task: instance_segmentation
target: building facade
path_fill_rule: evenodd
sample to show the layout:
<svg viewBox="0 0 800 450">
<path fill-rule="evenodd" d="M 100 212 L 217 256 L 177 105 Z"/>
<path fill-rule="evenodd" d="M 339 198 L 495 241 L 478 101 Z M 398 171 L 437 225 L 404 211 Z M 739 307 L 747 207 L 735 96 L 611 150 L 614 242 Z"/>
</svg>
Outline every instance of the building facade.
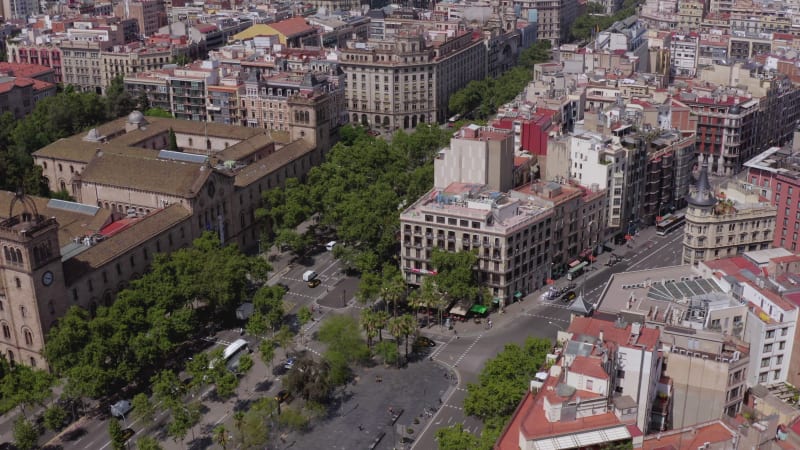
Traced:
<svg viewBox="0 0 800 450">
<path fill-rule="evenodd" d="M 745 163 L 747 170 L 747 179 L 763 197 L 769 198 L 777 210 L 774 237 L 772 244 L 775 247 L 781 247 L 794 252 L 800 250 L 800 187 L 800 158 L 794 149 L 774 147 Z M 800 143 L 800 140 L 794 141 Z"/>
</svg>

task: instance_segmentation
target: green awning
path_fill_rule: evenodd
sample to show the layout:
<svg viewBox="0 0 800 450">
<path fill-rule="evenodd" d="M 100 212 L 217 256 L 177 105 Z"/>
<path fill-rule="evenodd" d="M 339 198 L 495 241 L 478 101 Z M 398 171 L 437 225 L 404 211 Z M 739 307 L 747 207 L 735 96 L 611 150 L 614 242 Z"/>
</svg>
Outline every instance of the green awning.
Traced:
<svg viewBox="0 0 800 450">
<path fill-rule="evenodd" d="M 488 311 L 486 306 L 476 304 L 471 307 L 470 312 L 478 314 L 484 314 Z"/>
<path fill-rule="evenodd" d="M 523 296 L 523 294 L 519 291 L 517 291 L 514 295 L 515 298 L 519 298 Z"/>
</svg>

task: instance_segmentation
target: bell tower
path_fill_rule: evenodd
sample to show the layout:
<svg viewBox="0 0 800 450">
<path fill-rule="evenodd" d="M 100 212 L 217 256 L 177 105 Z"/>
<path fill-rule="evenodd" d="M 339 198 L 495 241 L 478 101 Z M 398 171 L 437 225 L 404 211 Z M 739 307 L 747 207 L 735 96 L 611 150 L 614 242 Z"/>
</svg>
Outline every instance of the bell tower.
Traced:
<svg viewBox="0 0 800 450">
<path fill-rule="evenodd" d="M 326 152 L 330 147 L 331 117 L 329 109 L 332 102 L 332 96 L 323 90 L 323 85 L 311 72 L 307 72 L 304 76 L 299 92 L 288 99 L 289 112 L 289 118 L 291 126 L 291 136 L 293 140 L 304 139 L 322 152 Z"/>
<path fill-rule="evenodd" d="M 0 351 L 8 360 L 41 368 L 47 368 L 43 355 L 45 335 L 56 319 L 64 314 L 68 306 L 67 297 L 58 239 L 58 222 L 53 218 L 44 218 L 38 211 L 33 199 L 19 191 L 11 201 L 7 218 L 0 223 L 0 317 Z"/>
</svg>

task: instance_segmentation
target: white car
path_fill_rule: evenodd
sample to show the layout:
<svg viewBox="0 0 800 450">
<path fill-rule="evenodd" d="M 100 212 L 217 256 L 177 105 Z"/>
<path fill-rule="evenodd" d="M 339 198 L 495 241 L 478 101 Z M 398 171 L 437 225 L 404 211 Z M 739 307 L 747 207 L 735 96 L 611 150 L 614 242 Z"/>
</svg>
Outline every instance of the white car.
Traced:
<svg viewBox="0 0 800 450">
<path fill-rule="evenodd" d="M 110 406 L 110 412 L 113 417 L 122 418 L 130 412 L 132 408 L 132 404 L 130 400 L 120 400 Z"/>
<path fill-rule="evenodd" d="M 338 243 L 335 241 L 331 241 L 326 244 L 326 250 L 331 252 L 336 245 Z"/>
</svg>

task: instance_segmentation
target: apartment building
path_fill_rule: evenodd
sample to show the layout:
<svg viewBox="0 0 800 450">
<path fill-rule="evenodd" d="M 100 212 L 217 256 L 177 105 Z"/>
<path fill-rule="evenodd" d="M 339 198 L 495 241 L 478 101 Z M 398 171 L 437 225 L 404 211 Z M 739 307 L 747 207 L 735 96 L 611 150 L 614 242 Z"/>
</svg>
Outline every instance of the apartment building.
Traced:
<svg viewBox="0 0 800 450">
<path fill-rule="evenodd" d="M 361 41 L 350 41 L 347 48 L 340 49 L 339 64 L 345 75 L 347 107 L 352 122 L 390 130 L 415 128 L 418 123 L 444 122 L 449 116 L 448 101 L 453 93 L 467 85 L 470 81 L 484 79 L 486 72 L 486 51 L 481 38 L 470 32 L 449 33 L 445 34 L 425 31 L 419 28 L 397 32 L 392 38 Z"/>
<path fill-rule="evenodd" d="M 691 170 L 696 161 L 695 152 L 695 140 L 694 135 L 665 130 L 652 133 L 648 136 L 644 132 L 629 137 L 639 140 L 646 146 L 647 152 L 646 172 L 644 182 L 644 195 L 639 212 L 637 215 L 641 223 L 651 225 L 658 221 L 658 217 L 682 208 L 686 206 L 686 200 L 691 184 Z"/>
<path fill-rule="evenodd" d="M 691 426 L 718 418 L 723 414 L 733 418 L 742 411 L 750 360 L 750 349 L 745 337 L 745 328 L 749 313 L 747 305 L 722 290 L 713 279 L 705 278 L 690 266 L 674 266 L 665 268 L 619 273 L 612 275 L 598 303 L 598 313 L 616 316 L 628 322 L 641 323 L 648 328 L 660 329 L 665 368 L 658 386 L 659 394 L 652 408 L 650 432 Z"/>
<path fill-rule="evenodd" d="M 721 94 L 707 96 L 702 93 L 687 92 L 683 91 L 672 100 L 679 106 L 688 106 L 697 118 L 697 152 L 708 157 L 709 169 L 714 173 L 720 175 L 732 175 L 738 173 L 746 161 L 761 151 L 757 128 L 759 107 L 757 99 L 750 99 L 733 95 Z"/>
<path fill-rule="evenodd" d="M 800 256 L 783 249 L 771 249 L 743 253 L 739 256 L 700 263 L 698 269 L 705 276 L 712 276 L 723 291 L 728 293 L 748 307 L 748 315 L 742 336 L 750 345 L 750 361 L 747 374 L 747 386 L 762 385 L 766 386 L 788 382 L 792 384 L 800 382 L 800 346 L 795 346 L 798 330 L 797 326 L 800 294 L 795 286 L 800 278 Z"/>
<path fill-rule="evenodd" d="M 671 68 L 671 75 L 674 77 L 679 77 L 694 78 L 697 72 L 700 39 L 697 34 L 693 33 L 688 35 L 682 35 L 674 34 L 669 44 Z"/>
<path fill-rule="evenodd" d="M 33 0 L 2 0 L 2 10 L 4 18 L 9 19 L 17 19 L 26 20 L 28 17 L 39 13 L 39 5 L 37 1 Z"/>
<path fill-rule="evenodd" d="M 114 15 L 126 19 L 135 19 L 138 24 L 138 29 L 141 37 L 148 37 L 157 33 L 160 27 L 167 25 L 167 18 L 165 5 L 162 0 L 128 0 L 118 3 L 114 7 Z"/>
<path fill-rule="evenodd" d="M 551 48 L 557 48 L 561 43 L 565 42 L 569 39 L 570 29 L 575 20 L 579 14 L 579 3 L 575 0 L 513 0 L 513 5 L 519 5 L 521 11 L 537 22 L 537 38 L 551 41 Z"/>
<path fill-rule="evenodd" d="M 700 262 L 742 254 L 746 251 L 751 251 L 769 248 L 773 240 L 776 223 L 776 207 L 771 204 L 754 189 L 752 185 L 732 180 L 724 182 L 715 193 L 709 184 L 705 162 L 701 169 L 698 182 L 687 200 L 686 223 L 684 238 L 683 263 L 696 265 Z"/>
<path fill-rule="evenodd" d="M 702 1 L 694 0 L 680 0 L 678 3 L 678 9 L 677 13 L 678 17 L 678 29 L 685 32 L 699 31 L 703 16 L 705 7 L 704 3 Z"/>
<path fill-rule="evenodd" d="M 10 112 L 17 119 L 21 119 L 31 113 L 39 101 L 45 98 L 56 94 L 56 85 L 54 81 L 54 71 L 48 67 L 30 64 L 0 62 L 0 114 Z"/>
<path fill-rule="evenodd" d="M 100 53 L 100 62 L 102 66 L 101 75 L 101 82 L 104 87 L 109 86 L 113 79 L 119 76 L 124 77 L 132 73 L 145 72 L 162 68 L 165 64 L 171 64 L 175 57 L 182 55 L 188 55 L 192 54 L 190 45 L 149 45 L 136 42 L 124 45 L 112 47 Z"/>
<path fill-rule="evenodd" d="M 497 449 L 539 448 L 559 441 L 558 448 L 571 449 L 625 445 L 631 448 L 641 448 L 644 433 L 648 433 L 650 410 L 657 395 L 657 387 L 662 368 L 659 330 L 642 327 L 640 323 L 612 322 L 590 318 L 576 317 L 566 331 L 559 331 L 557 340 L 562 346 L 562 353 L 556 357 L 549 369 L 536 378 L 495 445 Z"/>
<path fill-rule="evenodd" d="M 401 213 L 401 264 L 408 283 L 421 284 L 423 277 L 435 273 L 429 262 L 432 249 L 436 247 L 451 251 L 478 249 L 480 281 L 491 289 L 493 296 L 500 305 L 505 305 L 543 285 L 549 275 L 550 260 L 549 255 L 553 211 L 530 200 L 498 189 L 507 187 L 513 177 L 513 139 L 510 133 L 483 129 L 473 125 L 460 130 L 449 148 L 441 150 L 435 164 L 435 187 Z"/>
<path fill-rule="evenodd" d="M 514 148 L 526 151 L 533 155 L 545 156 L 547 152 L 547 142 L 549 135 L 560 130 L 560 117 L 557 111 L 544 108 L 539 108 L 528 102 L 521 105 L 514 105 L 510 107 L 501 107 L 498 111 L 496 118 L 491 124 L 492 127 L 512 131 L 514 135 Z"/>
<path fill-rule="evenodd" d="M 744 164 L 747 169 L 746 178 L 760 195 L 770 200 L 777 210 L 774 235 L 772 246 L 781 247 L 796 253 L 800 248 L 800 240 L 797 236 L 800 232 L 800 155 L 793 149 L 777 147 L 773 147 Z M 795 143 L 800 143 L 796 138 Z"/>
</svg>

